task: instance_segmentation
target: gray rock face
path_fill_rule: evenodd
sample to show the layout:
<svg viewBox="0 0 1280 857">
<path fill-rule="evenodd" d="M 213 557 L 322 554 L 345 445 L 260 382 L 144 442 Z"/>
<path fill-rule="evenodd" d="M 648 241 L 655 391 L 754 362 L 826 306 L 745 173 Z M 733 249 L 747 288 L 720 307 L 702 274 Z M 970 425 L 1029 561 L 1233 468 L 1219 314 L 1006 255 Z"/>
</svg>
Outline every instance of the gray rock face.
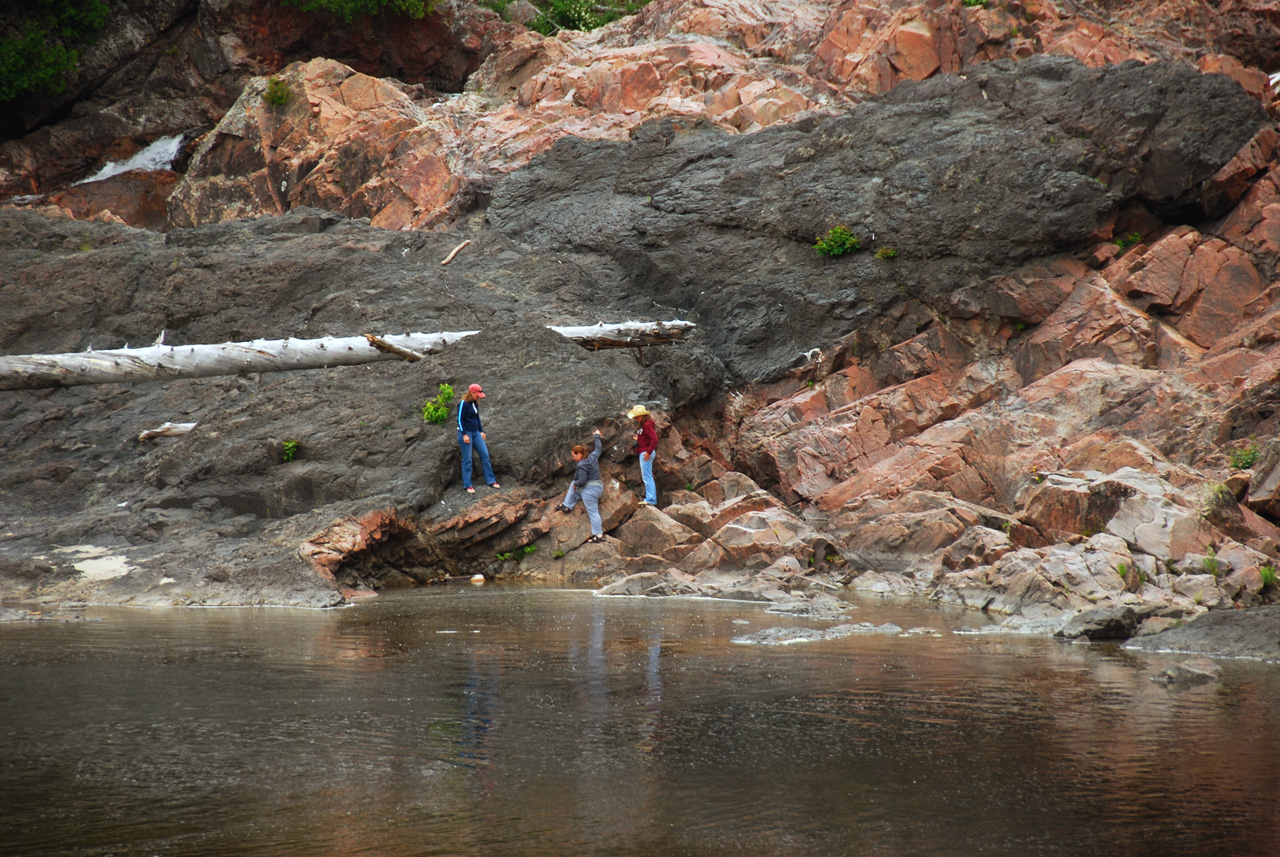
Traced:
<svg viewBox="0 0 1280 857">
<path fill-rule="evenodd" d="M 1132 636 L 1138 625 L 1138 617 L 1134 609 L 1129 607 L 1120 608 L 1101 608 L 1084 612 L 1074 616 L 1064 625 L 1054 632 L 1054 636 L 1072 639 L 1083 637 L 1090 640 L 1112 640 L 1127 639 Z"/>
<path fill-rule="evenodd" d="M 1164 651 L 1220 655 L 1258 659 L 1280 663 L 1280 606 L 1272 605 L 1243 610 L 1210 611 L 1187 623 L 1153 635 L 1132 640 L 1125 644 L 1126 649 L 1151 652 Z"/>
<path fill-rule="evenodd" d="M 995 62 L 966 77 L 942 76 L 917 85 L 907 84 L 837 120 L 804 122 L 735 138 L 666 124 L 643 126 L 627 144 L 587 143 L 570 138 L 497 188 L 488 217 L 503 232 L 518 240 L 591 258 L 611 279 L 614 296 L 635 306 L 668 305 L 705 324 L 713 347 L 736 379 L 771 377 L 800 362 L 803 351 L 835 341 L 906 294 L 929 299 L 973 285 L 1008 265 L 1090 241 L 1114 212 L 1137 202 L 1165 212 L 1195 205 L 1201 184 L 1267 121 L 1259 105 L 1225 78 L 1207 77 L 1183 66 L 1130 64 L 1090 70 L 1067 58 L 1039 57 L 1021 63 Z M 868 251 L 831 258 L 813 251 L 815 237 L 838 225 L 849 227 Z M 897 252 L 893 260 L 875 258 L 885 248 Z"/>
</svg>

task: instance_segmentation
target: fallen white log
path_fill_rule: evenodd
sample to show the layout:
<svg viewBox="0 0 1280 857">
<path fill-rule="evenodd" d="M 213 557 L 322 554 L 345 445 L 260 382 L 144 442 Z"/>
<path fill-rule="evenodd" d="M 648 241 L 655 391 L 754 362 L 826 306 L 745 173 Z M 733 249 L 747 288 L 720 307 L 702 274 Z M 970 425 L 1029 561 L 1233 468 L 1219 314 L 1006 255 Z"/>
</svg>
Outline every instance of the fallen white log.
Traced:
<svg viewBox="0 0 1280 857">
<path fill-rule="evenodd" d="M 552 330 L 590 349 L 633 347 L 671 343 L 683 337 L 684 333 L 696 327 L 694 322 L 674 320 L 661 322 L 645 322 L 635 321 L 609 324 L 604 322 L 588 326 L 547 326 Z"/>
<path fill-rule="evenodd" d="M 413 361 L 480 331 L 470 331 L 309 339 L 259 340 L 238 343 L 148 346 L 68 354 L 0 356 L 0 390 L 32 389 L 106 383 L 130 383 L 363 364 L 394 359 Z M 697 325 L 688 321 L 632 322 L 583 326 L 547 326 L 552 330 L 590 349 L 648 346 L 672 342 Z"/>
<path fill-rule="evenodd" d="M 104 383 L 126 383 L 364 364 L 384 360 L 403 359 L 403 355 L 378 349 L 363 336 L 312 339 L 256 340 L 250 342 L 126 348 L 70 354 L 12 356 L 0 357 L 0 390 L 30 389 Z M 397 349 L 416 354 L 432 353 L 478 331 L 385 335 L 377 339 Z"/>
</svg>

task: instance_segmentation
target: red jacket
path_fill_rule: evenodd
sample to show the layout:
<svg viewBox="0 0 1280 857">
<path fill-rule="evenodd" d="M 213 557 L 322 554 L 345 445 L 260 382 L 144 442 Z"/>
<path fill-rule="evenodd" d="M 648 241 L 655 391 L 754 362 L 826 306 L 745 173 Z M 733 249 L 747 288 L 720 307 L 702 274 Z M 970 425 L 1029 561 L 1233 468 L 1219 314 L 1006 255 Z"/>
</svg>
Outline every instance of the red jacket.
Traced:
<svg viewBox="0 0 1280 857">
<path fill-rule="evenodd" d="M 654 422 L 651 418 L 644 420 L 639 431 L 635 434 L 635 448 L 637 453 L 655 452 L 658 443 L 657 430 Z"/>
</svg>

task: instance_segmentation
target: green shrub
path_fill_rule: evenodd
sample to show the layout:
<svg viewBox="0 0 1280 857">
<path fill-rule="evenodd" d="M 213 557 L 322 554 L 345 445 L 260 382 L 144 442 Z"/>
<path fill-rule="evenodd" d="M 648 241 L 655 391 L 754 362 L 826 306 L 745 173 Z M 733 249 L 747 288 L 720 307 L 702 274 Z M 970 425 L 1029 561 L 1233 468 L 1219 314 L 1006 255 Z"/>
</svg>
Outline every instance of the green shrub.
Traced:
<svg viewBox="0 0 1280 857">
<path fill-rule="evenodd" d="M 1119 238 L 1115 239 L 1114 243 L 1120 248 L 1121 252 L 1125 251 L 1138 243 L 1142 240 L 1142 235 L 1138 232 L 1132 232 Z"/>
<path fill-rule="evenodd" d="M 877 259 L 888 260 L 897 258 L 898 253 L 894 248 L 888 247 L 881 247 L 876 251 L 875 256 Z"/>
<path fill-rule="evenodd" d="M 0 60 L 0 103 L 28 94 L 58 94 L 65 90 L 67 81 L 78 69 L 79 54 L 74 45 L 92 42 L 105 23 L 110 12 L 109 6 L 101 0 L 25 0 L 20 4 L 0 2 Z"/>
<path fill-rule="evenodd" d="M 1219 561 L 1216 556 L 1216 551 L 1213 546 L 1209 546 L 1205 557 L 1203 561 L 1203 567 L 1206 572 L 1216 577 L 1218 576 L 1220 565 Z"/>
<path fill-rule="evenodd" d="M 962 0 L 963 5 L 970 8 L 977 7 L 985 8 L 987 4 L 987 0 Z"/>
<path fill-rule="evenodd" d="M 422 407 L 422 417 L 424 421 L 437 425 L 443 425 L 448 418 L 449 410 L 448 405 L 452 401 L 454 393 L 452 385 L 442 383 L 439 387 L 439 394 L 434 398 L 426 401 Z"/>
<path fill-rule="evenodd" d="M 281 458 L 283 462 L 289 462 L 294 461 L 298 453 L 300 445 L 298 441 L 294 440 L 287 440 L 282 442 L 281 449 Z"/>
<path fill-rule="evenodd" d="M 1277 588 L 1278 580 L 1276 566 L 1269 564 L 1264 564 L 1259 570 L 1263 588 Z"/>
<path fill-rule="evenodd" d="M 287 83 L 279 78 L 273 77 L 268 80 L 267 85 L 262 97 L 265 102 L 273 107 L 280 107 L 287 103 L 292 97 L 292 93 Z"/>
<path fill-rule="evenodd" d="M 531 544 L 523 547 L 522 550 L 524 554 L 528 555 L 534 553 L 538 549 L 536 545 Z"/>
<path fill-rule="evenodd" d="M 1233 450 L 1229 455 L 1230 466 L 1234 469 L 1248 469 L 1254 466 L 1260 458 L 1260 451 L 1255 443 L 1246 449 Z"/>
<path fill-rule="evenodd" d="M 434 0 L 280 0 L 283 5 L 295 7 L 305 12 L 324 12 L 345 23 L 349 23 L 357 17 L 370 17 L 385 13 L 405 16 L 419 20 L 434 8 Z"/>
<path fill-rule="evenodd" d="M 562 29 L 589 31 L 636 12 L 645 6 L 650 0 L 563 0 L 550 0 L 536 4 L 542 13 L 529 24 L 530 28 L 546 35 L 552 35 Z M 489 4 L 491 8 L 496 8 L 497 2 Z"/>
<path fill-rule="evenodd" d="M 860 249 L 860 241 L 848 228 L 842 225 L 838 225 L 829 230 L 825 235 L 816 237 L 814 248 L 819 254 L 829 256 L 837 256 L 856 251 Z"/>
</svg>

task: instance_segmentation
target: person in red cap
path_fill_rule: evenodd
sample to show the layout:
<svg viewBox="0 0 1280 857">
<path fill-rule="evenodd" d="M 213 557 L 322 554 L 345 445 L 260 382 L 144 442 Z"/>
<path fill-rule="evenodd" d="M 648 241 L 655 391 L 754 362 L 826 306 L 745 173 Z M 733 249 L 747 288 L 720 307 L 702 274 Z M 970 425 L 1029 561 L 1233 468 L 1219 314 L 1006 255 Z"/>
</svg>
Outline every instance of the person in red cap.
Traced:
<svg viewBox="0 0 1280 857">
<path fill-rule="evenodd" d="M 472 484 L 473 451 L 479 453 L 486 482 L 492 488 L 500 488 L 492 469 L 478 407 L 479 399 L 486 397 L 481 385 L 473 383 L 463 395 L 457 411 L 458 433 L 458 440 L 462 458 L 462 473 L 464 489 L 469 493 L 474 493 L 475 489 Z"/>
</svg>

